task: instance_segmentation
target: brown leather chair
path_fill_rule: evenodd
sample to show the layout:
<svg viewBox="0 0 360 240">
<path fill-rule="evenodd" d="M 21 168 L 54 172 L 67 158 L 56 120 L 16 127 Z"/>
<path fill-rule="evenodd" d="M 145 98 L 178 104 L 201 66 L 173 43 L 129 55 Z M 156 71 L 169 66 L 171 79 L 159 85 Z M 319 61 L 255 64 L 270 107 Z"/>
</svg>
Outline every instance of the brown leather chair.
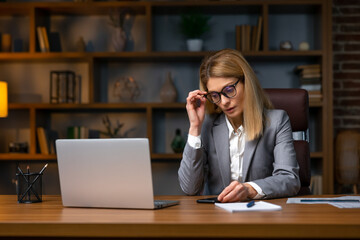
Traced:
<svg viewBox="0 0 360 240">
<path fill-rule="evenodd" d="M 296 153 L 297 160 L 300 168 L 299 172 L 301 184 L 301 188 L 298 195 L 311 194 L 310 187 L 311 174 L 310 165 L 310 155 L 308 134 L 309 108 L 308 91 L 301 89 L 265 89 L 265 91 L 268 95 L 275 109 L 282 109 L 286 111 L 289 116 L 292 128 L 294 139 L 294 146 Z M 302 139 L 299 139 L 298 135 L 300 135 Z"/>
</svg>

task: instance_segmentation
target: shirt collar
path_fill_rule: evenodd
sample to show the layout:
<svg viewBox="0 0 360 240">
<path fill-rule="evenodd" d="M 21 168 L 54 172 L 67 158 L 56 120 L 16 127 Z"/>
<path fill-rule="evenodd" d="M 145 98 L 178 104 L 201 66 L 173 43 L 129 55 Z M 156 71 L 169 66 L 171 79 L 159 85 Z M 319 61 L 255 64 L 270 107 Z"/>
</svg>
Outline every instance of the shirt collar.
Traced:
<svg viewBox="0 0 360 240">
<path fill-rule="evenodd" d="M 230 138 L 235 131 L 229 120 L 227 116 L 225 114 L 225 118 L 227 126 L 229 130 L 229 140 Z M 240 125 L 240 126 L 236 131 L 238 134 L 243 133 L 244 133 L 244 129 L 242 125 Z"/>
</svg>

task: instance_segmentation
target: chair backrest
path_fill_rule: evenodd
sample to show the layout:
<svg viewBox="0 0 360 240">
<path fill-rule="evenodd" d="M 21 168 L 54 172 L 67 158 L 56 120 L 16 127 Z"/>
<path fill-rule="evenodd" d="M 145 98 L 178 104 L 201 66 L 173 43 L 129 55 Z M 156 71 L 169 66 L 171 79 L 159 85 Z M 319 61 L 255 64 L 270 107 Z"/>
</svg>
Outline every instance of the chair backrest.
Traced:
<svg viewBox="0 0 360 240">
<path fill-rule="evenodd" d="M 286 111 L 289 116 L 292 128 L 293 133 L 302 132 L 302 135 L 306 137 L 302 140 L 294 139 L 294 146 L 296 153 L 297 160 L 300 168 L 299 172 L 301 184 L 301 188 L 298 195 L 311 194 L 310 187 L 311 174 L 310 163 L 310 155 L 309 144 L 307 135 L 308 131 L 309 107 L 308 92 L 303 89 L 265 89 L 266 94 L 267 94 L 275 109 L 282 109 Z"/>
</svg>

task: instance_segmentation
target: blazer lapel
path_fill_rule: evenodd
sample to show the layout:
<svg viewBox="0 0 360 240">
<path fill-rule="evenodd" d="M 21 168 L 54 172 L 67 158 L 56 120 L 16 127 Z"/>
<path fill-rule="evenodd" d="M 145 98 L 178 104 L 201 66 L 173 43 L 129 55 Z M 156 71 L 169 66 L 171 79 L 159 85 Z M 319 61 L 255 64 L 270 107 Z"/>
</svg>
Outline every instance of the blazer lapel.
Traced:
<svg viewBox="0 0 360 240">
<path fill-rule="evenodd" d="M 242 170 L 243 172 L 242 177 L 242 181 L 244 182 L 248 181 L 247 178 L 249 170 L 250 165 L 253 158 L 253 155 L 254 153 L 260 138 L 258 138 L 256 139 L 251 141 L 247 141 L 245 145 L 244 155 L 243 158 L 243 166 Z"/>
<path fill-rule="evenodd" d="M 227 128 L 224 114 L 222 114 L 214 121 L 213 134 L 214 142 L 217 155 L 219 161 L 218 162 L 219 168 L 221 175 L 224 187 L 228 186 L 230 182 L 231 178 L 230 161 L 229 144 L 228 133 L 228 128 Z"/>
</svg>

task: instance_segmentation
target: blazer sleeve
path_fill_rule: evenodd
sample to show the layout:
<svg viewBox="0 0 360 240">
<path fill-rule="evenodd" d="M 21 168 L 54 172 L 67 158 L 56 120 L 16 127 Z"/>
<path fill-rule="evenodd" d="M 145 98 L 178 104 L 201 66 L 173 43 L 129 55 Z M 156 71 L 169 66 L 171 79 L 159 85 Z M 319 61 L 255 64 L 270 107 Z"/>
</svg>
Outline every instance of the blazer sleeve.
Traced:
<svg viewBox="0 0 360 240">
<path fill-rule="evenodd" d="M 292 131 L 288 115 L 283 111 L 276 111 L 276 117 L 272 117 L 271 120 L 272 121 L 269 132 L 265 131 L 265 135 L 268 134 L 272 136 L 266 140 L 273 139 L 274 148 L 273 149 L 273 168 L 272 175 L 262 179 L 255 180 L 253 181 L 261 187 L 267 198 L 276 198 L 280 197 L 293 196 L 297 194 L 300 188 L 299 167 L 296 158 L 296 154 L 294 148 L 292 136 Z"/>
<path fill-rule="evenodd" d="M 204 165 L 204 159 L 206 159 L 205 155 L 206 155 L 205 151 L 203 147 L 196 149 L 191 147 L 187 142 L 183 153 L 183 157 L 180 164 L 180 167 L 178 171 L 178 175 L 180 186 L 183 192 L 188 195 L 200 195 L 203 189 L 205 172 Z"/>
<path fill-rule="evenodd" d="M 190 195 L 199 195 L 203 194 L 205 188 L 205 184 L 207 180 L 208 171 L 208 161 L 207 140 L 209 137 L 215 116 L 206 115 L 202 128 L 201 133 L 201 142 L 202 146 L 198 150 L 192 147 L 187 143 L 186 143 L 178 172 L 178 177 L 181 189 L 185 194 Z"/>
</svg>

